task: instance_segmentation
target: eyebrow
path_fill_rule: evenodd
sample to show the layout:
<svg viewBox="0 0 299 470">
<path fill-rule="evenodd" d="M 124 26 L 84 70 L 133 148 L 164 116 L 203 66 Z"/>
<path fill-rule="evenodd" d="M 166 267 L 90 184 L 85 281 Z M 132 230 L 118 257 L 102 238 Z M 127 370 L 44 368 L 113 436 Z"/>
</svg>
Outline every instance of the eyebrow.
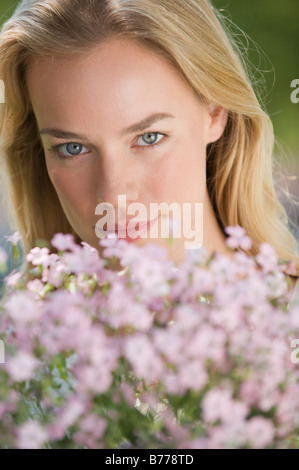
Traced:
<svg viewBox="0 0 299 470">
<path fill-rule="evenodd" d="M 141 121 L 130 126 L 124 129 L 120 133 L 120 138 L 125 136 L 136 132 L 140 132 L 144 130 L 148 127 L 159 121 L 170 118 L 175 118 L 174 114 L 168 113 L 156 113 L 147 117 Z M 60 139 L 71 139 L 76 138 L 86 140 L 88 140 L 86 136 L 82 134 L 75 133 L 56 128 L 45 128 L 40 130 L 40 135 L 47 134 Z"/>
</svg>

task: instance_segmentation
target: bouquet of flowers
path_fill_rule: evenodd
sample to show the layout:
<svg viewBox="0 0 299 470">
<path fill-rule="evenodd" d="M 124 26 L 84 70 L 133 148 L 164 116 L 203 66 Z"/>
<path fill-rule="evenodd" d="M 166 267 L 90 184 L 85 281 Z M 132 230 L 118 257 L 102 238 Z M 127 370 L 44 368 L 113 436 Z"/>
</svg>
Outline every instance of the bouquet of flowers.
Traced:
<svg viewBox="0 0 299 470">
<path fill-rule="evenodd" d="M 299 448 L 299 348 L 299 302 L 295 300 L 290 303 L 288 278 L 283 272 L 286 268 L 270 245 L 263 243 L 256 257 L 249 257 L 244 252 L 251 244 L 242 227 L 227 227 L 230 256 L 217 253 L 209 255 L 203 250 L 187 250 L 185 259 L 178 267 L 167 258 L 166 250 L 149 244 L 142 248 L 111 236 L 102 240 L 103 257 L 96 249 L 84 243 L 76 245 L 71 235 L 56 234 L 51 243 L 57 253 L 50 252 L 49 248 L 36 247 L 27 254 L 27 259 L 34 267 L 32 280 L 24 282 L 16 271 L 5 279 L 6 292 L 0 308 L 0 337 L 5 349 L 5 358 L 0 365 L 0 448 L 149 448 L 153 449 L 230 448 Z M 2 254 L 2 268 L 6 259 Z"/>
</svg>

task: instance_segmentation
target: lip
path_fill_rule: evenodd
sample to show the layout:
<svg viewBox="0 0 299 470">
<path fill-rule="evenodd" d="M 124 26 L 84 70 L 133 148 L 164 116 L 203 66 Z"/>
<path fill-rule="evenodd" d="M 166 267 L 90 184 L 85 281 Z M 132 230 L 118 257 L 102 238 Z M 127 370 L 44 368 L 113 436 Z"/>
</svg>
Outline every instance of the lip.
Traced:
<svg viewBox="0 0 299 470">
<path fill-rule="evenodd" d="M 152 226 L 158 221 L 158 217 L 154 219 L 149 221 L 141 221 L 134 223 L 133 228 L 129 229 L 130 221 L 127 223 L 126 228 L 120 227 L 117 223 L 114 230 L 106 230 L 102 232 L 107 235 L 105 236 L 115 234 L 119 239 L 123 239 L 130 243 L 135 242 L 145 236 L 145 234 L 149 232 Z M 131 236 L 136 234 L 136 232 L 138 232 L 138 236 Z"/>
</svg>

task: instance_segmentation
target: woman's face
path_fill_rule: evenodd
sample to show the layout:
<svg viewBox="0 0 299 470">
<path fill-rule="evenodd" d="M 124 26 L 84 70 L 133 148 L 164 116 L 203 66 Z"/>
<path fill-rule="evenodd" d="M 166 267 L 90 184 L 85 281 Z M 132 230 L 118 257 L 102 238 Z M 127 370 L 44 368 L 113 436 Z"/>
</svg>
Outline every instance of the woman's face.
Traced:
<svg viewBox="0 0 299 470">
<path fill-rule="evenodd" d="M 149 212 L 136 212 L 136 219 L 140 220 L 139 229 L 154 218 L 150 216 L 150 206 L 154 203 L 180 203 L 204 203 L 204 226 L 209 226 L 209 218 L 214 217 L 207 198 L 206 181 L 206 146 L 221 137 L 226 121 L 226 114 L 222 109 L 201 104 L 192 91 L 173 66 L 156 53 L 135 42 L 111 40 L 93 48 L 85 56 L 79 54 L 49 57 L 32 62 L 27 72 L 27 83 L 44 150 L 48 173 L 57 193 L 64 211 L 71 225 L 80 238 L 93 246 L 98 247 L 99 235 L 94 229 L 101 216 L 94 213 L 99 202 L 110 203 L 116 209 L 116 222 L 121 230 L 120 214 L 117 210 L 120 205 L 119 195 L 126 196 L 126 206 L 141 202 Z M 183 235 L 171 245 L 174 256 L 179 256 L 184 239 Z M 137 238 L 136 244 L 143 244 L 149 240 L 152 226 L 146 224 L 147 238 Z M 160 244 L 168 243 L 160 235 L 155 241 Z M 127 224 L 134 215 L 126 215 Z M 162 216 L 153 222 L 161 223 Z"/>
</svg>

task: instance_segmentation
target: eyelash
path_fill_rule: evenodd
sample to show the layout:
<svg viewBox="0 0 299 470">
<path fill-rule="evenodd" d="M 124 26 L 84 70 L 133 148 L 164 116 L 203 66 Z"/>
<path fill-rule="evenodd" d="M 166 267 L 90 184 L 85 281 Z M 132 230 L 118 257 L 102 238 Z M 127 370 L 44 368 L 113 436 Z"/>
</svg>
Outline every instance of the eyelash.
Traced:
<svg viewBox="0 0 299 470">
<path fill-rule="evenodd" d="M 145 145 L 141 145 L 133 146 L 138 148 L 142 151 L 156 148 L 158 145 L 162 144 L 166 141 L 169 136 L 166 134 L 156 131 L 145 131 L 145 132 L 137 136 L 137 142 L 140 137 L 141 137 L 147 134 L 156 134 L 161 135 L 165 138 L 162 138 L 161 140 L 154 144 Z M 65 142 L 63 143 L 49 148 L 48 151 L 53 152 L 56 158 L 60 160 L 74 160 L 80 157 L 85 154 L 71 156 L 67 156 L 60 154 L 59 153 L 59 148 L 60 148 L 69 144 L 74 143 L 79 143 L 77 142 L 71 141 L 69 142 Z"/>
</svg>

